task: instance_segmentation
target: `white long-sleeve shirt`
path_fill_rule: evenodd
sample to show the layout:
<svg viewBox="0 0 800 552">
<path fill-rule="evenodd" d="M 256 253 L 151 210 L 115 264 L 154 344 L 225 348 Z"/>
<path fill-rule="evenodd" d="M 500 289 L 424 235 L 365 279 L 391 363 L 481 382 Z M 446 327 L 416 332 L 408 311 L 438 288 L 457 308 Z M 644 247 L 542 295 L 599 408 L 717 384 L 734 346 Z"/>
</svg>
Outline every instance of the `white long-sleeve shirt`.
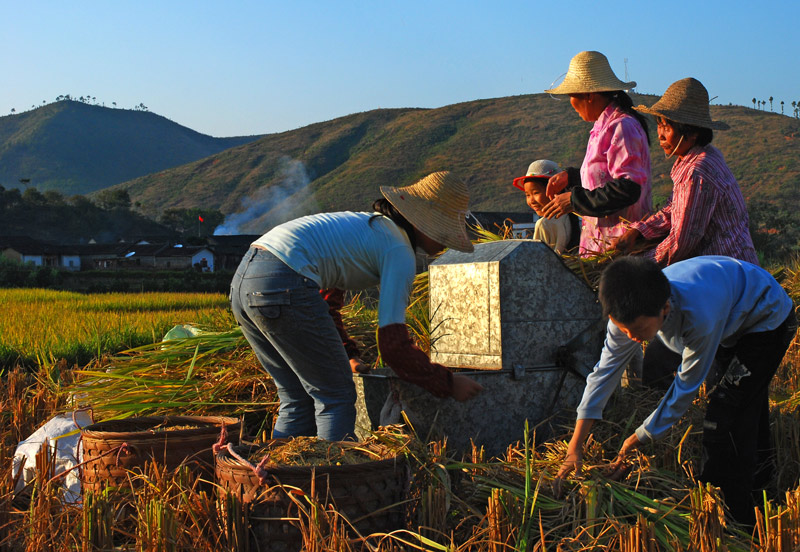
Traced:
<svg viewBox="0 0 800 552">
<path fill-rule="evenodd" d="M 388 218 L 377 213 L 355 212 L 338 212 L 309 215 L 279 225 L 252 243 L 264 247 L 298 273 L 313 280 L 322 288 L 336 288 L 346 290 L 359 290 L 380 285 L 380 298 L 378 310 L 379 327 L 397 323 L 405 323 L 405 314 L 415 275 L 415 255 L 406 232 Z"/>
</svg>

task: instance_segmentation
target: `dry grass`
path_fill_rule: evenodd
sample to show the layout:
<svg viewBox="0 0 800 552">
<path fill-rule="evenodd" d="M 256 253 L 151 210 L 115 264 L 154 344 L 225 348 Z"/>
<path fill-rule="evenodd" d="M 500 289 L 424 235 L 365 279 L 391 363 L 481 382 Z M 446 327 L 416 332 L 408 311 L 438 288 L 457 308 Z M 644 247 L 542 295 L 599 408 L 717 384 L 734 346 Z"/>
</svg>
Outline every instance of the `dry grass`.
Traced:
<svg viewBox="0 0 800 552">
<path fill-rule="evenodd" d="M 778 457 L 777 481 L 780 497 L 763 501 L 754 533 L 742 532 L 729 522 L 716 489 L 696 483 L 704 402 L 702 394 L 665 439 L 645 447 L 634 460 L 631 472 L 623 482 L 609 481 L 603 471 L 618 449 L 622 438 L 652 410 L 659 396 L 627 388 L 616 394 L 606 409 L 606 422 L 597 425 L 586 450 L 584 474 L 569 481 L 559 496 L 551 484 L 566 451 L 565 437 L 540 443 L 533 434 L 510 446 L 501 457 L 489 458 L 477 447 L 467 456 L 454 455 L 444 440 L 425 443 L 403 437 L 396 428 L 379 436 L 385 446 L 406 456 L 414 467 L 410 487 L 406 529 L 388 534 L 358 535 L 339 513 L 307 496 L 291 496 L 306 550 L 553 551 L 608 550 L 630 552 L 665 550 L 738 551 L 783 551 L 800 549 L 800 413 L 798 406 L 798 370 L 800 349 L 795 341 L 773 382 L 772 426 Z M 183 469 L 168 472 L 152 464 L 141 476 L 140 491 L 121 497 L 110 492 L 85 496 L 82 508 L 62 504 L 60 487 L 52 481 L 52 459 L 43 451 L 37 459 L 38 476 L 27 496 L 15 496 L 10 465 L 14 447 L 80 391 L 85 400 L 97 401 L 100 417 L 136 412 L 152 414 L 242 414 L 254 409 L 266 415 L 267 425 L 275 410 L 274 391 L 265 375 L 259 371 L 248 348 L 235 333 L 222 333 L 146 347 L 107 359 L 75 373 L 64 364 L 44 365 L 35 373 L 12 369 L 0 378 L 0 410 L 3 423 L 0 448 L 0 552 L 39 550 L 100 550 L 123 546 L 138 550 L 257 550 L 257 544 L 248 537 L 248 510 L 233 497 L 217 500 L 212 490 Z M 346 321 L 366 351 L 375 351 L 374 308 L 360 295 L 346 308 Z M 424 281 L 420 280 L 417 309 L 409 315 L 425 348 Z M 800 294 L 800 275 L 787 269 L 782 275 L 783 284 L 794 298 Z M 268 425 L 254 432 L 255 442 L 265 441 Z"/>
</svg>

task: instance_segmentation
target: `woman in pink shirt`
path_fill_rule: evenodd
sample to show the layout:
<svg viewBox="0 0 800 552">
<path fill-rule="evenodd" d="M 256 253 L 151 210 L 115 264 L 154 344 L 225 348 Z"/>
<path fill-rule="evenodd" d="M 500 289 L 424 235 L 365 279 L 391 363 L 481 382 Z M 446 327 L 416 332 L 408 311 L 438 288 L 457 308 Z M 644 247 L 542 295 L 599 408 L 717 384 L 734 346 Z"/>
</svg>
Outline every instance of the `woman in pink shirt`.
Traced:
<svg viewBox="0 0 800 552">
<path fill-rule="evenodd" d="M 594 123 L 590 135 L 584 160 L 580 170 L 571 167 L 553 177 L 548 181 L 547 194 L 553 200 L 544 208 L 543 215 L 547 218 L 560 217 L 572 211 L 583 217 L 580 248 L 581 257 L 589 257 L 606 251 L 614 239 L 622 235 L 627 228 L 626 222 L 639 221 L 651 213 L 651 177 L 647 123 L 642 115 L 633 110 L 631 99 L 624 90 L 635 87 L 637 83 L 620 81 L 612 71 L 606 57 L 599 52 L 587 51 L 573 56 L 565 80 L 557 87 L 545 92 L 568 95 L 573 108 L 585 121 Z"/>
</svg>

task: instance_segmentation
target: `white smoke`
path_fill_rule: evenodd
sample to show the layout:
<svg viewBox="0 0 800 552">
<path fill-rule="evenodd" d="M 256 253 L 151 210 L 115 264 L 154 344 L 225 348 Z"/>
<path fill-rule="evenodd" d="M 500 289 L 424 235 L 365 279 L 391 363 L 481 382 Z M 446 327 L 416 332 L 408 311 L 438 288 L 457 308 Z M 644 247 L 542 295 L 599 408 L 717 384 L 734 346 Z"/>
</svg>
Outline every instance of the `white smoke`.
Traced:
<svg viewBox="0 0 800 552">
<path fill-rule="evenodd" d="M 244 210 L 227 216 L 224 222 L 214 230 L 214 235 L 255 234 L 262 234 L 279 224 L 300 216 L 316 211 L 309 186 L 310 180 L 304 164 L 300 161 L 285 157 L 280 160 L 281 179 L 279 183 L 260 189 L 251 196 L 243 198 L 241 202 Z"/>
</svg>

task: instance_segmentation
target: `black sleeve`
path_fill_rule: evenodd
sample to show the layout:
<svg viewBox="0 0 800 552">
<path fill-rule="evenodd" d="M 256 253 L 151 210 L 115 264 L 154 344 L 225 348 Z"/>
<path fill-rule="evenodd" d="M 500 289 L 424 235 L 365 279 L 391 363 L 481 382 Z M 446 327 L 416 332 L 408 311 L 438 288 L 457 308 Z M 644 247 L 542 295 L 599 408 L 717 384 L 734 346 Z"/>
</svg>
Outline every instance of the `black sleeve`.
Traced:
<svg viewBox="0 0 800 552">
<path fill-rule="evenodd" d="M 568 183 L 566 187 L 565 191 L 572 191 L 576 188 L 581 188 L 582 184 L 580 174 L 580 169 L 573 167 L 569 167 L 564 170 L 568 176 Z"/>
<path fill-rule="evenodd" d="M 626 207 L 632 205 L 639 199 L 641 192 L 641 186 L 637 183 L 628 179 L 621 178 L 607 182 L 603 187 L 592 190 L 588 190 L 582 187 L 576 187 L 571 189 L 572 194 L 571 199 L 573 209 L 577 214 L 599 217 L 607 216 L 615 213 Z"/>
</svg>

